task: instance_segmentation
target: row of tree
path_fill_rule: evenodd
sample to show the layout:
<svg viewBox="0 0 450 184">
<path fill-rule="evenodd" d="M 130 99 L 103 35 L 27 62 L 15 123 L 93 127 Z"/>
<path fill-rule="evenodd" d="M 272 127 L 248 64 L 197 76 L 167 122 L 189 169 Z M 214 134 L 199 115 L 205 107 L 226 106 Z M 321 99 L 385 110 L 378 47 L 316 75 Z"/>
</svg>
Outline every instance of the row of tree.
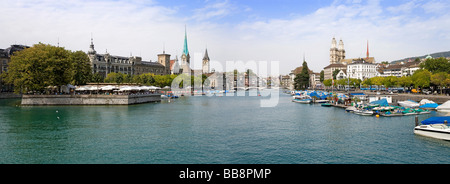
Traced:
<svg viewBox="0 0 450 184">
<path fill-rule="evenodd" d="M 60 47 L 40 43 L 34 45 L 31 47 L 15 53 L 11 56 L 11 61 L 7 72 L 3 73 L 1 77 L 3 81 L 9 84 L 13 84 L 15 93 L 39 92 L 43 92 L 47 89 L 45 88 L 54 86 L 58 87 L 69 84 L 77 85 L 84 84 L 92 79 L 91 68 L 88 56 L 82 51 L 77 51 L 73 52 Z"/>
<path fill-rule="evenodd" d="M 366 79 L 367 80 L 362 81 L 358 79 L 350 79 L 350 86 L 359 87 L 360 85 L 366 87 L 372 86 L 374 85 L 379 87 L 383 86 L 386 88 L 394 87 L 419 88 L 423 88 L 434 87 L 434 89 L 442 89 L 450 87 L 450 73 L 443 72 L 439 72 L 433 73 L 425 69 L 420 69 L 416 71 L 412 76 L 407 76 L 397 77 L 393 76 L 383 77 L 380 76 Z M 348 85 L 347 79 L 341 79 L 335 81 L 334 86 L 336 87 L 339 85 Z M 332 86 L 332 79 L 327 80 L 323 81 L 324 85 L 328 87 Z"/>
</svg>

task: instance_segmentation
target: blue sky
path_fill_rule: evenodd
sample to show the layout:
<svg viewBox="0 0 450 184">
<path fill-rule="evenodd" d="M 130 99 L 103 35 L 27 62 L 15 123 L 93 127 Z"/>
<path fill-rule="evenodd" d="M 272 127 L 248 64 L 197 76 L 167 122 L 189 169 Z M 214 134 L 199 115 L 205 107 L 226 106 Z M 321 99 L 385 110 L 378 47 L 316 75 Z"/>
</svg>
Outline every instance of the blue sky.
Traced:
<svg viewBox="0 0 450 184">
<path fill-rule="evenodd" d="M 1 14 L 0 19 L 0 48 L 5 48 L 14 43 L 31 45 L 40 42 L 56 45 L 59 39 L 60 45 L 72 50 L 88 50 L 92 33 L 96 50 L 100 53 L 108 52 L 112 54 L 126 56 L 133 55 L 142 56 L 144 60 L 155 60 L 164 47 L 172 57 L 180 56 L 182 51 L 185 24 L 187 28 L 189 47 L 192 56 L 202 57 L 206 46 L 212 61 L 224 65 L 226 61 L 280 61 L 280 74 L 287 74 L 296 67 L 301 65 L 304 54 L 309 67 L 317 73 L 329 64 L 329 52 L 332 37 L 343 40 L 347 58 L 365 57 L 367 40 L 370 45 L 370 53 L 378 62 L 395 60 L 407 57 L 424 55 L 430 53 L 450 50 L 450 2 L 446 0 L 309 0 L 302 1 L 294 0 L 197 0 L 187 1 L 155 0 L 69 0 L 65 1 L 47 0 L 4 0 L 0 9 Z M 200 68 L 199 63 L 194 63 L 194 68 Z"/>
</svg>

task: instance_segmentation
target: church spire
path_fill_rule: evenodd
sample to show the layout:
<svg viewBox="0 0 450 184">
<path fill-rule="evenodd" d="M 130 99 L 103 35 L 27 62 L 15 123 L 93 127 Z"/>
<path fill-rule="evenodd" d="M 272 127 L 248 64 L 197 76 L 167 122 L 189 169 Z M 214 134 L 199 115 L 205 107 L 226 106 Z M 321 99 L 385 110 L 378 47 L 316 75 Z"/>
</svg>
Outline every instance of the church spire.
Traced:
<svg viewBox="0 0 450 184">
<path fill-rule="evenodd" d="M 188 47 L 187 42 L 187 37 L 186 24 L 185 27 L 185 37 L 184 41 L 183 54 L 187 55 L 185 56 L 189 55 Z"/>
<path fill-rule="evenodd" d="M 206 47 L 205 54 L 203 60 L 208 60 L 209 61 L 210 60 L 207 49 Z"/>
<path fill-rule="evenodd" d="M 366 54 L 368 60 L 369 58 L 369 41 L 367 41 L 367 53 Z"/>
</svg>

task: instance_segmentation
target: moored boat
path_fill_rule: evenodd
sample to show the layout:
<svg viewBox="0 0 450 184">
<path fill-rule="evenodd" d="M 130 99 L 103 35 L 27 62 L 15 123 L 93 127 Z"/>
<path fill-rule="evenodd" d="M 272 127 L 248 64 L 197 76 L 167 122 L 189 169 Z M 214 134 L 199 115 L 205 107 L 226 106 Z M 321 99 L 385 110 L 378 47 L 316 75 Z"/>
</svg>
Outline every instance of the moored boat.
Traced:
<svg viewBox="0 0 450 184">
<path fill-rule="evenodd" d="M 312 102 L 312 98 L 310 96 L 304 95 L 300 95 L 302 96 L 293 96 L 293 100 L 291 101 L 298 103 L 308 104 Z"/>
<path fill-rule="evenodd" d="M 450 100 L 446 101 L 446 102 L 442 104 L 437 107 L 436 108 L 437 111 L 446 112 L 450 112 Z"/>
<path fill-rule="evenodd" d="M 399 101 L 397 102 L 400 106 L 408 108 L 417 108 L 421 105 L 420 104 L 414 101 L 410 100 L 405 100 L 407 101 Z"/>
<path fill-rule="evenodd" d="M 450 121 L 450 116 L 444 116 L 442 117 L 432 117 L 422 121 L 420 125 L 416 125 L 416 127 L 414 129 L 414 133 L 418 135 L 445 140 L 449 140 L 450 142 L 450 128 L 447 124 L 448 121 Z M 417 124 L 417 118 L 416 120 L 416 124 Z"/>
<path fill-rule="evenodd" d="M 345 109 L 347 112 L 352 112 L 356 110 L 356 107 L 352 106 L 348 107 Z"/>
<path fill-rule="evenodd" d="M 329 103 L 322 103 L 321 106 L 328 107 L 330 107 L 333 106 Z"/>
</svg>

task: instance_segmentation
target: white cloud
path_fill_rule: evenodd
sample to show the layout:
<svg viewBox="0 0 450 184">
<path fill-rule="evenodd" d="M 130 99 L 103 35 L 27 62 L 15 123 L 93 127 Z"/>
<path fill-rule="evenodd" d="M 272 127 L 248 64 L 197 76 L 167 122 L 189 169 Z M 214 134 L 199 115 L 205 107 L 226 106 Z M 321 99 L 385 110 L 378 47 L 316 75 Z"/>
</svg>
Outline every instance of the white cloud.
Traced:
<svg viewBox="0 0 450 184">
<path fill-rule="evenodd" d="M 232 11 L 236 8 L 227 0 L 223 1 L 211 3 L 208 3 L 208 0 L 206 6 L 198 9 L 195 9 L 192 18 L 198 21 L 202 21 L 207 20 L 213 18 L 221 18 L 226 16 L 232 13 Z"/>
</svg>

